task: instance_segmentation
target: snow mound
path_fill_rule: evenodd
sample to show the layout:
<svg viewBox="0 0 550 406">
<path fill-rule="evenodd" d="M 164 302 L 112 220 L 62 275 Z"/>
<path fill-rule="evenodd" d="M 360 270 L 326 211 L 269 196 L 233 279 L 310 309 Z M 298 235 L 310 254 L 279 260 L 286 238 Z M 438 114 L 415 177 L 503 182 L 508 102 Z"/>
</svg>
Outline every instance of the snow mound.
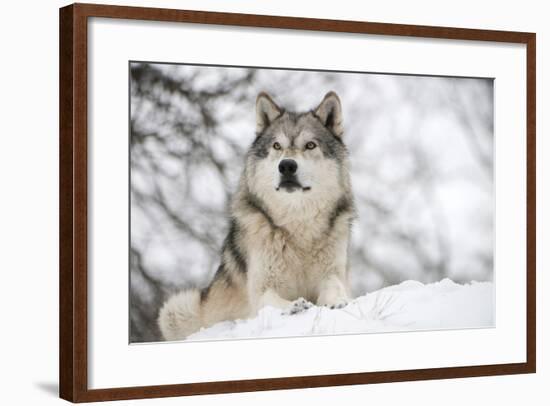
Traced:
<svg viewBox="0 0 550 406">
<path fill-rule="evenodd" d="M 222 339 L 328 335 L 352 333 L 369 333 L 401 331 L 477 328 L 494 327 L 494 288 L 492 282 L 474 282 L 462 285 L 447 279 L 436 283 L 424 284 L 414 281 L 408 281 L 370 293 L 352 300 L 345 308 L 331 310 L 325 307 L 314 306 L 298 314 L 286 315 L 280 309 L 269 307 L 262 308 L 256 317 L 251 319 L 221 322 L 189 336 L 187 340 L 203 340 Z"/>
</svg>

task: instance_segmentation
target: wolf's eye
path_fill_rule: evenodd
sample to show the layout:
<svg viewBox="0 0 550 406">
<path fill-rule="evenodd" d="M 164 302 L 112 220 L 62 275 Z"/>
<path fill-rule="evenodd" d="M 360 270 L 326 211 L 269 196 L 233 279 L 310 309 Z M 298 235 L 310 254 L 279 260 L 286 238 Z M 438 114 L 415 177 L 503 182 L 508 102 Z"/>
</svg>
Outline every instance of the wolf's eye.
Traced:
<svg viewBox="0 0 550 406">
<path fill-rule="evenodd" d="M 315 148 L 316 148 L 317 145 L 313 142 L 309 141 L 311 142 L 308 142 L 305 146 L 306 149 L 311 150 Z"/>
<path fill-rule="evenodd" d="M 280 143 L 276 142 L 273 144 L 273 148 L 276 150 L 280 150 L 281 148 L 281 147 Z"/>
</svg>

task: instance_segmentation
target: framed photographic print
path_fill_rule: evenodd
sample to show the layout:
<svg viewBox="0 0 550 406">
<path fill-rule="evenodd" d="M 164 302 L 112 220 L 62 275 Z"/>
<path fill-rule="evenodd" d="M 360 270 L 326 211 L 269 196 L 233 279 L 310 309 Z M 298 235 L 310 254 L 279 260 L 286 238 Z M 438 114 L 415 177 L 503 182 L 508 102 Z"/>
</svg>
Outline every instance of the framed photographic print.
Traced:
<svg viewBox="0 0 550 406">
<path fill-rule="evenodd" d="M 535 33 L 529 33 L 83 4 L 74 4 L 60 9 L 60 397 L 75 402 L 158 397 L 464 377 L 536 372 L 535 290 Z"/>
</svg>

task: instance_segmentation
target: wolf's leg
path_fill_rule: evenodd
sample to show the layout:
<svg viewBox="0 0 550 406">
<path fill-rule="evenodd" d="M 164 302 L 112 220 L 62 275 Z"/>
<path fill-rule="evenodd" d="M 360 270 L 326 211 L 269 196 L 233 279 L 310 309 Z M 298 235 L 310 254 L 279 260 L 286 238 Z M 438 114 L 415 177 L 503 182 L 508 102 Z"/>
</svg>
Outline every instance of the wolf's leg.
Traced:
<svg viewBox="0 0 550 406">
<path fill-rule="evenodd" d="M 273 257 L 269 249 L 272 244 L 262 243 L 259 239 L 253 242 L 258 245 L 253 250 L 249 259 L 249 266 L 247 274 L 247 290 L 251 305 L 251 317 L 255 316 L 262 307 L 269 306 L 285 309 L 290 307 L 291 302 L 281 297 L 277 292 L 275 288 L 277 277 L 281 273 L 275 271 L 276 265 L 265 259 Z"/>
<path fill-rule="evenodd" d="M 318 294 L 317 299 L 317 304 L 321 306 L 326 306 L 332 308 L 343 308 L 350 300 L 347 279 L 347 268 L 349 223 L 343 216 L 335 226 L 334 233 L 339 236 L 330 253 L 331 255 L 325 264 L 321 263 L 317 289 Z"/>
<path fill-rule="evenodd" d="M 285 314 L 294 314 L 312 307 L 311 303 L 300 297 L 293 301 L 287 299 L 296 297 L 294 287 L 295 277 L 289 277 L 289 272 L 285 271 L 289 266 L 281 255 L 285 245 L 285 233 L 273 230 L 271 224 L 264 224 L 262 239 L 256 234 L 254 239 L 250 241 L 251 248 L 248 260 L 247 279 L 247 289 L 251 305 L 251 317 L 255 316 L 262 307 L 270 306 L 282 309 Z"/>
<path fill-rule="evenodd" d="M 339 275 L 332 273 L 323 279 L 320 286 L 320 292 L 317 300 L 317 304 L 323 306 L 327 306 L 331 308 L 342 308 L 348 303 L 350 299 L 342 279 Z"/>
</svg>

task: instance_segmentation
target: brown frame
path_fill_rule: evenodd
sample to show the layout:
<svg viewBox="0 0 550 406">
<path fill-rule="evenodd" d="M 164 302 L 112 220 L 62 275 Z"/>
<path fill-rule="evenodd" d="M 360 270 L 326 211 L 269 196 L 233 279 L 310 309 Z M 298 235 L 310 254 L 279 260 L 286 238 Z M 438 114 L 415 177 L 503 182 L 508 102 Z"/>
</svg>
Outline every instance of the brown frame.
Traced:
<svg viewBox="0 0 550 406">
<path fill-rule="evenodd" d="M 536 156 L 536 35 L 532 33 L 378 23 L 210 12 L 84 4 L 73 4 L 60 9 L 60 192 L 59 200 L 60 228 L 60 349 L 59 365 L 60 397 L 73 402 L 99 401 L 283 389 L 469 377 L 510 374 L 534 373 L 536 369 Z M 527 186 L 527 264 L 527 297 L 526 362 L 522 363 L 343 374 L 211 382 L 202 382 L 183 384 L 101 389 L 89 389 L 87 383 L 87 135 L 87 22 L 89 17 L 98 17 L 254 27 L 259 27 L 431 38 L 517 43 L 526 45 L 527 87 L 526 103 L 527 119 L 527 164 L 526 168 Z"/>
</svg>

